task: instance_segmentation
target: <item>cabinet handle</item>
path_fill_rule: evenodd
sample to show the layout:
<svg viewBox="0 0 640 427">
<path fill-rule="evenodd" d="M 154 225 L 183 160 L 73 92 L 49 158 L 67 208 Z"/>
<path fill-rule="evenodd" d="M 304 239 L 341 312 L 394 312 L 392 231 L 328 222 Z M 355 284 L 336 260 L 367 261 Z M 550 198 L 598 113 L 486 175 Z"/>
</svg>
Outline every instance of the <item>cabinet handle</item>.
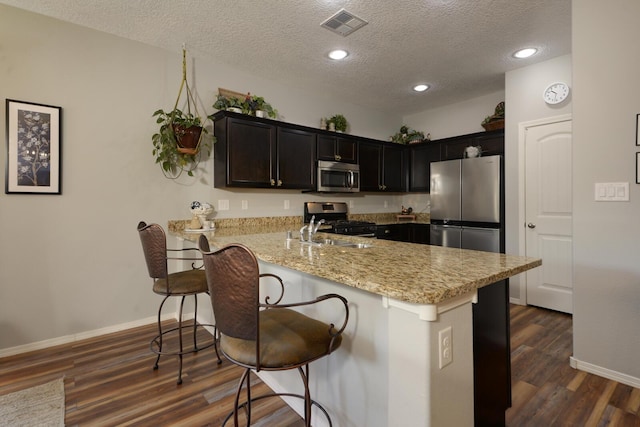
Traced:
<svg viewBox="0 0 640 427">
<path fill-rule="evenodd" d="M 338 161 L 342 160 L 341 159 L 341 156 L 336 154 L 335 156 L 335 160 Z"/>
<path fill-rule="evenodd" d="M 379 190 L 382 190 L 383 188 L 383 186 L 381 185 L 379 185 Z"/>
<path fill-rule="evenodd" d="M 275 186 L 275 181 L 274 179 L 270 179 L 270 184 L 271 186 Z"/>
<path fill-rule="evenodd" d="M 283 182 L 280 180 L 278 180 L 277 184 L 278 188 L 280 186 L 282 186 Z"/>
<path fill-rule="evenodd" d="M 382 185 L 381 188 L 382 186 L 382 190 L 386 190 L 386 185 Z"/>
</svg>

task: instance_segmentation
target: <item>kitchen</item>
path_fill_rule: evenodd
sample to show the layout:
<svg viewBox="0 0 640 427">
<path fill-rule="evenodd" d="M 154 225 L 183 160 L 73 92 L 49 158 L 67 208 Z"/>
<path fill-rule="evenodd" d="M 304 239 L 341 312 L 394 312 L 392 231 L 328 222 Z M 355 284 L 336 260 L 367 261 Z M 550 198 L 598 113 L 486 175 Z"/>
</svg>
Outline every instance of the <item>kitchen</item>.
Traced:
<svg viewBox="0 0 640 427">
<path fill-rule="evenodd" d="M 63 195 L 59 197 L 1 196 L 2 237 L 2 349 L 53 342 L 76 334 L 112 331 L 152 317 L 158 302 L 149 298 L 144 272 L 140 270 L 139 244 L 132 227 L 142 218 L 164 224 L 170 218 L 184 218 L 191 200 L 229 200 L 230 211 L 217 211 L 217 217 L 286 216 L 285 202 L 299 210 L 308 197 L 295 191 L 271 192 L 212 190 L 211 165 L 199 179 L 173 182 L 164 179 L 150 159 L 151 112 L 174 96 L 179 55 L 4 6 L 0 15 L 4 57 L 0 86 L 5 97 L 64 106 L 64 165 Z M 512 123 L 506 127 L 506 151 L 517 159 L 517 122 L 573 112 L 575 138 L 582 145 L 574 157 L 575 256 L 576 282 L 574 325 L 574 354 L 607 375 L 617 375 L 633 380 L 640 377 L 634 356 L 640 353 L 638 331 L 638 266 L 633 254 L 639 231 L 634 227 L 637 187 L 631 184 L 631 202 L 618 204 L 593 204 L 593 182 L 632 181 L 634 144 L 630 123 L 638 112 L 633 95 L 639 87 L 631 73 L 639 66 L 635 54 L 590 49 L 592 43 L 627 47 L 638 37 L 636 25 L 630 21 L 638 6 L 622 1 L 618 9 L 591 1 L 573 4 L 573 54 L 507 73 L 504 90 L 404 118 L 418 121 L 436 137 L 480 131 L 478 116 L 505 99 Z M 214 62 L 197 59 L 197 73 L 202 99 L 212 99 L 218 86 L 255 89 L 261 93 L 290 93 L 291 89 Z M 352 198 L 357 213 L 397 212 L 403 204 L 419 212 L 427 210 L 427 201 L 419 196 L 394 194 Z M 343 112 L 359 126 L 352 133 L 382 138 L 400 123 L 387 115 L 345 104 Z M 299 99 L 308 99 L 307 91 L 277 103 L 289 121 L 305 123 L 334 110 L 331 103 L 316 92 L 304 111 L 294 107 Z M 575 96 L 569 106 L 549 110 L 539 101 L 545 84 L 556 79 L 571 82 Z M 507 228 L 518 231 L 518 165 L 507 164 Z M 607 91 L 599 89 L 601 75 L 610 75 L 612 69 L 620 70 Z M 520 243 L 514 236 L 506 250 L 517 254 Z M 89 287 L 85 277 L 110 286 Z M 115 111 L 111 106 L 125 103 L 127 108 Z M 602 155 L 602 141 L 607 141 L 606 157 Z M 205 84 L 205 75 L 220 76 Z M 248 200 L 248 209 L 242 210 L 242 200 Z M 43 315 L 49 322 L 33 321 Z M 122 305 L 123 298 L 136 303 Z M 82 249 L 92 244 L 93 252 Z"/>
</svg>

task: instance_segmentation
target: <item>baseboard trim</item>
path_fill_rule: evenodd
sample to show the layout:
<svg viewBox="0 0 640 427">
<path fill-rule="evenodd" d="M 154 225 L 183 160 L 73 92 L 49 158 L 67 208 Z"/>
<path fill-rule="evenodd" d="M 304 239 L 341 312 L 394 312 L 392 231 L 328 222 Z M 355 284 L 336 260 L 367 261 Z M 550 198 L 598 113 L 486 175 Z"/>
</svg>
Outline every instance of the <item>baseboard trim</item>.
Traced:
<svg viewBox="0 0 640 427">
<path fill-rule="evenodd" d="M 640 388 L 640 378 L 633 377 L 629 375 L 598 366 L 587 362 L 581 361 L 571 356 L 570 359 L 570 366 L 576 369 L 597 375 L 635 388 Z"/>
<path fill-rule="evenodd" d="M 12 356 L 32 351 L 39 350 L 59 345 L 66 344 L 98 336 L 121 331 L 157 322 L 157 317 L 154 316 L 138 320 L 93 330 L 40 341 L 0 350 L 0 358 L 5 357 Z M 162 316 L 162 320 L 177 319 L 175 312 Z M 184 319 L 193 318 L 193 314 L 190 315 L 185 313 Z"/>
</svg>

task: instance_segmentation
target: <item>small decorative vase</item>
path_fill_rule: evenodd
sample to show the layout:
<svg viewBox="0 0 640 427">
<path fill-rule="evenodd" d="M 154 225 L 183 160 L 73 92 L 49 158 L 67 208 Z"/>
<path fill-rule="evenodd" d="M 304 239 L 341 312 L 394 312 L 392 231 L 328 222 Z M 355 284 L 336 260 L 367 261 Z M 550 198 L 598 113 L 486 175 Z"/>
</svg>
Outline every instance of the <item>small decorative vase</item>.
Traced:
<svg viewBox="0 0 640 427">
<path fill-rule="evenodd" d="M 189 226 L 189 229 L 195 230 L 196 229 L 200 229 L 202 226 L 201 222 L 197 215 L 193 214 L 192 219 Z"/>
</svg>

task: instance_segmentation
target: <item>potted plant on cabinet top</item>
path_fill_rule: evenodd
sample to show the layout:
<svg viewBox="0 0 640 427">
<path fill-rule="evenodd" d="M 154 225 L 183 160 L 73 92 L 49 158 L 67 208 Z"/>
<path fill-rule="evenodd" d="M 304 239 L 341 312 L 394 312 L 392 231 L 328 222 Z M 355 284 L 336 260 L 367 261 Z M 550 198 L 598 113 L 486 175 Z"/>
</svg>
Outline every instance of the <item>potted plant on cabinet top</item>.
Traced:
<svg viewBox="0 0 640 427">
<path fill-rule="evenodd" d="M 424 139 L 424 132 L 412 129 L 405 125 L 402 125 L 400 129 L 397 133 L 390 137 L 390 140 L 395 143 L 406 144 L 410 144 L 422 142 Z"/>
<path fill-rule="evenodd" d="M 335 131 L 340 132 L 345 132 L 347 128 L 348 124 L 348 123 L 344 115 L 340 114 L 336 114 L 327 120 L 327 123 L 331 129 L 331 127 L 332 123 L 335 130 Z"/>
<path fill-rule="evenodd" d="M 183 49 L 183 77 L 177 99 L 173 109 L 167 112 L 160 108 L 151 115 L 156 118 L 156 123 L 160 125 L 159 131 L 152 135 L 153 153 L 156 163 L 160 164 L 163 174 L 168 178 L 176 179 L 185 170 L 190 177 L 199 164 L 199 156 L 204 135 L 208 132 L 203 126 L 203 121 L 197 111 L 196 103 L 186 79 L 186 50 Z M 185 112 L 177 108 L 182 92 L 186 87 L 187 101 L 187 111 Z M 204 142 L 210 154 L 209 143 Z M 194 113 L 190 112 L 193 103 Z"/>
<path fill-rule="evenodd" d="M 262 117 L 277 118 L 277 111 L 262 97 L 248 94 L 245 100 L 245 102 L 251 114 L 257 117 Z"/>
<path fill-rule="evenodd" d="M 258 117 L 263 117 L 267 116 L 271 118 L 277 118 L 277 111 L 262 97 L 249 94 L 244 95 L 237 92 L 233 92 L 228 90 L 219 88 L 219 94 L 212 108 L 219 110 L 226 110 L 251 115 Z"/>
</svg>

